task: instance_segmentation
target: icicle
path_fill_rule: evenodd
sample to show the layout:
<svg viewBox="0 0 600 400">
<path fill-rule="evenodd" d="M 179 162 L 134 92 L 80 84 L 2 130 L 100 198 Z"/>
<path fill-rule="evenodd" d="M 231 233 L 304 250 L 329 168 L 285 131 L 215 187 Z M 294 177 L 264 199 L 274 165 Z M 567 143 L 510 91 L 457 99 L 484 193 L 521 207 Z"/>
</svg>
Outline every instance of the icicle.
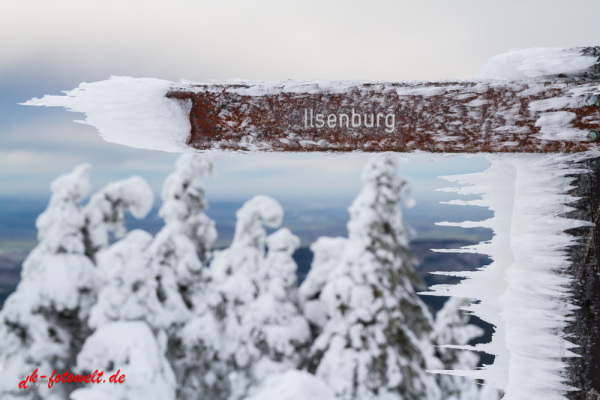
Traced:
<svg viewBox="0 0 600 400">
<path fill-rule="evenodd" d="M 569 195 L 574 175 L 586 172 L 577 163 L 597 154 L 576 154 L 532 155 L 515 154 L 487 155 L 491 165 L 485 172 L 445 177 L 449 181 L 458 183 L 463 187 L 446 189 L 461 194 L 481 194 L 481 199 L 469 201 L 454 201 L 449 204 L 489 207 L 495 216 L 485 221 L 456 223 L 442 222 L 443 226 L 480 227 L 492 228 L 494 235 L 492 240 L 449 252 L 479 253 L 487 255 L 493 260 L 491 264 L 474 272 L 444 273 L 465 278 L 458 285 L 438 285 L 431 288 L 430 295 L 463 297 L 480 300 L 466 309 L 496 327 L 491 343 L 457 347 L 487 352 L 496 356 L 493 364 L 476 371 L 432 371 L 483 379 L 492 386 L 505 391 L 505 400 L 514 399 L 564 399 L 567 391 L 575 390 L 566 384 L 564 358 L 578 356 L 569 350 L 577 346 L 566 339 L 564 330 L 570 320 L 573 308 L 569 286 L 571 278 L 564 273 L 570 264 L 566 251 L 577 239 L 565 233 L 566 230 L 587 225 L 586 222 L 564 218 L 565 214 L 573 209 L 568 205 L 578 199 Z"/>
</svg>

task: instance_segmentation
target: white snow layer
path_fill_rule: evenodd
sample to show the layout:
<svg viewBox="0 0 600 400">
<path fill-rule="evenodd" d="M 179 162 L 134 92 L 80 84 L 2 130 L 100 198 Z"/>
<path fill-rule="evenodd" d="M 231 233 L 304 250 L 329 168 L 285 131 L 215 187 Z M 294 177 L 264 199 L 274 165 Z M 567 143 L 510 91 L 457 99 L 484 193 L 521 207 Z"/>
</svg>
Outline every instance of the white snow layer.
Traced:
<svg viewBox="0 0 600 400">
<path fill-rule="evenodd" d="M 481 199 L 469 201 L 457 200 L 449 204 L 482 206 L 490 208 L 495 215 L 486 221 L 455 223 L 444 222 L 439 225 L 451 226 L 492 228 L 494 235 L 492 240 L 454 250 L 436 250 L 442 252 L 483 253 L 493 259 L 492 263 L 474 272 L 444 273 L 464 278 L 458 285 L 435 285 L 428 294 L 463 297 L 481 301 L 465 308 L 496 327 L 491 343 L 475 345 L 473 349 L 496 355 L 494 363 L 477 371 L 434 371 L 486 380 L 488 384 L 505 391 L 505 400 L 563 400 L 566 392 L 574 389 L 566 385 L 564 358 L 578 356 L 569 350 L 577 346 L 568 341 L 564 333 L 573 309 L 569 287 L 572 278 L 565 273 L 570 264 L 566 251 L 577 239 L 567 234 L 564 230 L 589 225 L 585 222 L 564 218 L 565 213 L 573 209 L 568 205 L 577 199 L 566 193 L 571 189 L 572 175 L 584 172 L 577 162 L 597 154 L 586 153 L 574 155 L 557 154 L 549 155 L 535 155 L 503 154 L 486 156 L 491 164 L 488 170 L 478 173 L 444 177 L 463 186 L 445 190 L 467 195 L 476 194 L 481 195 Z M 472 348 L 468 346 L 454 346 L 461 348 Z"/>
<path fill-rule="evenodd" d="M 138 148 L 176 152 L 184 151 L 187 147 L 185 143 L 190 134 L 189 111 L 192 103 L 182 106 L 182 102 L 164 97 L 173 83 L 165 80 L 147 78 L 113 77 L 108 80 L 90 83 L 81 83 L 78 88 L 64 92 L 66 96 L 47 95 L 40 99 L 36 98 L 27 101 L 24 105 L 64 107 L 71 111 L 86 113 L 86 119 L 79 122 L 96 127 L 103 138 L 107 141 Z"/>
<path fill-rule="evenodd" d="M 161 350 L 153 334 L 148 325 L 141 321 L 118 321 L 101 326 L 87 339 L 81 351 L 77 357 L 77 365 L 78 371 L 88 371 L 103 370 L 105 382 L 75 390 L 71 395 L 71 400 L 90 400 L 113 399 L 117 400 L 144 399 L 168 400 L 175 399 L 175 377 L 171 367 Z M 109 377 L 116 373 L 125 376 L 123 383 L 108 383 Z"/>
<path fill-rule="evenodd" d="M 272 376 L 258 392 L 246 400 L 334 400 L 336 399 L 332 391 L 327 387 L 323 381 L 306 372 L 294 370 L 291 370 L 279 375 Z"/>
<path fill-rule="evenodd" d="M 473 77 L 478 80 L 496 79 L 511 80 L 548 80 L 560 74 L 571 75 L 581 74 L 597 62 L 597 57 L 583 55 L 579 48 L 518 48 L 502 54 L 491 57 Z"/>
</svg>

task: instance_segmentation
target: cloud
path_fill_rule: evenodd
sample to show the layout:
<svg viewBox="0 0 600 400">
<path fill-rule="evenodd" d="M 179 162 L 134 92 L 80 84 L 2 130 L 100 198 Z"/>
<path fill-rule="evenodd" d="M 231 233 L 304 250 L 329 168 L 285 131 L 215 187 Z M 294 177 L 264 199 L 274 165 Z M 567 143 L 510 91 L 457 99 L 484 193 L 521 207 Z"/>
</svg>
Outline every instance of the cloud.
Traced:
<svg viewBox="0 0 600 400">
<path fill-rule="evenodd" d="M 145 151 L 124 146 L 115 145 L 104 141 L 93 127 L 73 122 L 73 119 L 81 119 L 80 114 L 61 111 L 50 117 L 46 116 L 36 116 L 7 127 L 0 126 L 0 145 L 3 150 L 41 152 L 45 153 L 54 152 L 61 157 L 70 158 L 92 163 L 96 165 L 112 169 L 119 168 L 169 171 L 176 157 L 171 154 L 153 151 Z"/>
<path fill-rule="evenodd" d="M 165 176 L 172 170 L 176 155 L 154 151 L 144 151 L 108 143 L 101 139 L 94 128 L 72 122 L 78 115 L 60 110 L 60 112 L 30 117 L 8 126 L 0 121 L 0 187 L 0 195 L 38 194 L 47 193 L 50 182 L 63 173 L 69 171 L 77 165 L 86 162 L 93 164 L 92 176 L 95 184 L 101 185 L 136 174 L 144 176 L 155 190 L 159 191 Z"/>
<path fill-rule="evenodd" d="M 28 147 L 39 148 L 76 146 L 81 147 L 92 147 L 101 144 L 103 141 L 95 131 L 96 130 L 73 122 L 72 119 L 76 118 L 78 114 L 63 112 L 65 111 L 61 109 L 59 113 L 54 112 L 52 116 L 44 115 L 45 116 L 37 115 L 33 112 L 27 113 L 34 116 L 27 119 L 23 119 L 9 127 L 3 127 L 0 142 L 4 148 Z"/>
<path fill-rule="evenodd" d="M 246 0 L 212 1 L 105 0 L 101 2 L 63 0 L 59 3 L 30 0 L 4 0 L 0 21 L 0 76 L 15 71 L 29 70 L 32 76 L 44 74 L 100 80 L 112 75 L 148 76 L 174 80 L 182 78 L 197 80 L 240 78 L 273 80 L 296 79 L 343 79 L 436 80 L 448 78 L 468 79 L 491 56 L 515 47 L 538 46 L 574 46 L 588 43 L 597 33 L 595 17 L 600 13 L 600 4 L 595 0 L 579 1 L 577 7 L 560 0 L 547 0 L 542 8 L 538 3 L 513 0 L 459 3 L 433 0 L 391 2 L 384 0 L 374 0 L 369 3 L 345 0 L 288 2 L 276 0 Z"/>
<path fill-rule="evenodd" d="M 43 152 L 24 150 L 16 151 L 0 151 L 0 176 L 27 175 L 33 174 L 48 175 L 56 174 L 64 172 L 80 162 L 77 158 L 77 156 L 54 153 Z"/>
<path fill-rule="evenodd" d="M 197 80 L 239 78 L 276 80 L 293 79 L 390 79 L 394 80 L 468 78 L 492 55 L 538 37 L 544 39 L 579 35 L 580 28 L 594 25 L 593 12 L 586 12 L 574 20 L 566 20 L 561 31 L 540 22 L 536 29 L 531 29 L 531 24 L 513 24 L 508 32 L 498 35 L 498 30 L 506 27 L 509 21 L 535 21 L 539 7 L 529 7 L 514 1 L 481 5 L 471 2 L 467 8 L 453 2 L 373 0 L 367 7 L 364 2 L 335 0 L 326 2 L 311 0 L 300 2 L 242 0 L 201 2 L 180 0 L 166 2 L 141 0 L 89 2 L 78 0 L 64 0 L 59 3 L 26 0 L 5 0 L 0 18 L 0 71 L 17 70 L 27 66 L 39 69 L 52 69 L 59 75 L 86 75 L 101 79 L 113 75 L 149 76 L 175 80 L 182 78 Z M 558 16 L 573 5 L 549 0 L 552 5 L 544 7 L 547 14 Z M 514 43 L 506 41 L 509 34 Z"/>
<path fill-rule="evenodd" d="M 110 161 L 98 162 L 98 157 L 93 161 L 85 154 L 69 151 L 15 150 L 9 151 L 0 151 L 0 196 L 41 195 L 46 195 L 51 182 L 60 175 L 70 171 L 76 166 L 85 162 L 91 162 L 92 166 L 91 177 L 94 187 L 100 187 L 115 181 L 127 178 L 133 175 L 139 175 L 146 179 L 156 193 L 160 192 L 164 179 L 173 170 L 174 156 L 165 157 L 161 160 L 147 156 L 121 160 L 119 164 L 111 164 Z"/>
<path fill-rule="evenodd" d="M 349 174 L 360 175 L 360 172 L 369 155 L 367 154 L 357 154 L 335 155 L 324 153 L 284 153 L 280 154 L 269 153 L 265 154 L 233 155 L 222 155 L 217 158 L 223 166 L 221 168 L 231 173 L 238 173 L 244 175 L 252 175 L 271 174 L 287 176 L 300 172 L 304 175 L 314 176 L 318 174 L 326 173 L 332 176 L 338 175 Z"/>
</svg>

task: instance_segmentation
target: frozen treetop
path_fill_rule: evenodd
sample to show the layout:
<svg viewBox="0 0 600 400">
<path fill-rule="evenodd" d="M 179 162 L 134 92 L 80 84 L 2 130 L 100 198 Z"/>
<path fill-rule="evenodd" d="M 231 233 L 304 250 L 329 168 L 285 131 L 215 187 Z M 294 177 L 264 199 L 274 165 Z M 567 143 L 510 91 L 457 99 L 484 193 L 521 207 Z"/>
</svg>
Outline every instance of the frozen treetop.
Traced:
<svg viewBox="0 0 600 400">
<path fill-rule="evenodd" d="M 36 225 L 40 242 L 51 252 L 73 253 L 84 254 L 84 249 L 81 228 L 84 222 L 83 217 L 79 211 L 79 202 L 91 192 L 92 188 L 88 175 L 91 167 L 89 164 L 83 164 L 76 167 L 72 172 L 63 175 L 53 181 L 51 185 L 52 194 L 48 208 L 37 218 Z"/>
<path fill-rule="evenodd" d="M 236 212 L 237 221 L 232 247 L 245 245 L 249 245 L 259 249 L 264 247 L 265 236 L 265 232 L 262 226 L 263 224 L 269 227 L 274 228 L 279 226 L 283 218 L 283 209 L 279 203 L 267 196 L 261 195 L 257 195 L 243 205 L 241 209 Z"/>
<path fill-rule="evenodd" d="M 415 82 L 327 81 L 289 81 L 278 83 L 238 81 L 205 84 L 189 82 L 174 83 L 157 79 L 120 77 L 93 83 L 84 83 L 64 96 L 46 96 L 28 101 L 26 105 L 62 106 L 72 111 L 86 113 L 85 123 L 95 126 L 106 140 L 134 147 L 177 152 L 192 148 L 208 151 L 352 151 L 507 152 L 573 152 L 598 149 L 597 139 L 600 122 L 599 104 L 600 47 L 568 49 L 538 48 L 516 50 L 491 58 L 476 76 L 476 81 Z"/>
</svg>

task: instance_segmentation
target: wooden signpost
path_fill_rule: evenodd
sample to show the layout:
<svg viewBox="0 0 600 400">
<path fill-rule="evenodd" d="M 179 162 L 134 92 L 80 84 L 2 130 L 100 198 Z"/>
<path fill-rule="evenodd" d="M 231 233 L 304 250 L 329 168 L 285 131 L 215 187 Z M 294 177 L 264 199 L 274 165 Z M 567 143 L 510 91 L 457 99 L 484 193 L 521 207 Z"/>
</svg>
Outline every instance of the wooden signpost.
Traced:
<svg viewBox="0 0 600 400">
<path fill-rule="evenodd" d="M 575 304 L 580 308 L 574 311 L 574 318 L 566 332 L 580 348 L 575 350 L 582 357 L 568 359 L 570 384 L 574 387 L 581 389 L 580 393 L 575 391 L 568 396 L 572 399 L 585 399 L 600 400 L 600 158 L 594 158 L 585 163 L 590 172 L 577 176 L 572 194 L 581 199 L 573 206 L 577 208 L 568 217 L 591 222 L 593 226 L 574 229 L 568 233 L 579 239 L 577 244 L 569 249 L 569 255 L 572 263 L 568 274 L 574 278 L 572 289 Z"/>
<path fill-rule="evenodd" d="M 309 83 L 297 82 L 278 84 L 218 84 L 172 87 L 166 97 L 191 101 L 189 146 L 202 150 L 210 149 L 307 152 L 312 151 L 330 151 L 341 152 L 356 151 L 377 152 L 390 151 L 405 152 L 418 150 L 432 152 L 571 152 L 599 149 L 600 101 L 596 93 L 600 82 L 564 81 L 523 83 L 457 82 L 404 84 L 392 83 Z"/>
<path fill-rule="evenodd" d="M 166 97 L 180 101 L 189 114 L 190 130 L 186 145 L 201 150 L 311 152 L 317 151 L 336 152 L 362 151 L 367 152 L 407 152 L 416 151 L 454 153 L 494 152 L 537 153 L 600 151 L 600 46 L 571 50 L 567 53 L 593 62 L 582 70 L 567 61 L 564 73 L 551 65 L 552 72 L 530 80 L 422 83 L 312 82 L 201 84 L 171 84 Z M 568 249 L 572 267 L 567 272 L 574 280 L 571 288 L 574 302 L 578 306 L 567 332 L 570 341 L 580 346 L 575 350 L 581 358 L 567 358 L 569 385 L 582 390 L 567 394 L 570 399 L 600 399 L 600 270 L 600 158 L 591 158 L 586 163 L 589 173 L 577 175 L 572 195 L 579 197 L 568 217 L 589 222 L 591 226 L 570 230 L 578 243 Z M 32 101 L 33 105 L 57 105 L 55 98 Z M 68 97 L 64 105 L 73 107 Z M 135 140 L 127 137 L 127 144 Z"/>
<path fill-rule="evenodd" d="M 546 153 L 600 150 L 600 61 L 583 73 L 573 76 L 558 74 L 546 80 L 495 82 L 391 83 L 312 82 L 217 84 L 173 86 L 166 97 L 191 102 L 190 117 L 191 132 L 187 144 L 196 149 L 309 152 L 314 151 L 346 152 L 351 151 L 379 152 L 390 151 L 402 152 L 417 151 L 455 153 L 494 152 Z M 570 232 L 579 242 L 568 251 L 572 261 L 570 273 L 575 279 L 572 289 L 575 304 L 580 307 L 567 331 L 572 341 L 582 347 L 575 351 L 582 357 L 568 359 L 570 385 L 582 390 L 568 394 L 569 399 L 600 399 L 600 321 L 600 158 L 586 162 L 591 173 L 578 176 L 572 194 L 580 198 L 569 217 L 593 223 L 593 227 L 575 229 Z M 583 48 L 582 54 L 600 56 L 599 48 Z"/>
</svg>

